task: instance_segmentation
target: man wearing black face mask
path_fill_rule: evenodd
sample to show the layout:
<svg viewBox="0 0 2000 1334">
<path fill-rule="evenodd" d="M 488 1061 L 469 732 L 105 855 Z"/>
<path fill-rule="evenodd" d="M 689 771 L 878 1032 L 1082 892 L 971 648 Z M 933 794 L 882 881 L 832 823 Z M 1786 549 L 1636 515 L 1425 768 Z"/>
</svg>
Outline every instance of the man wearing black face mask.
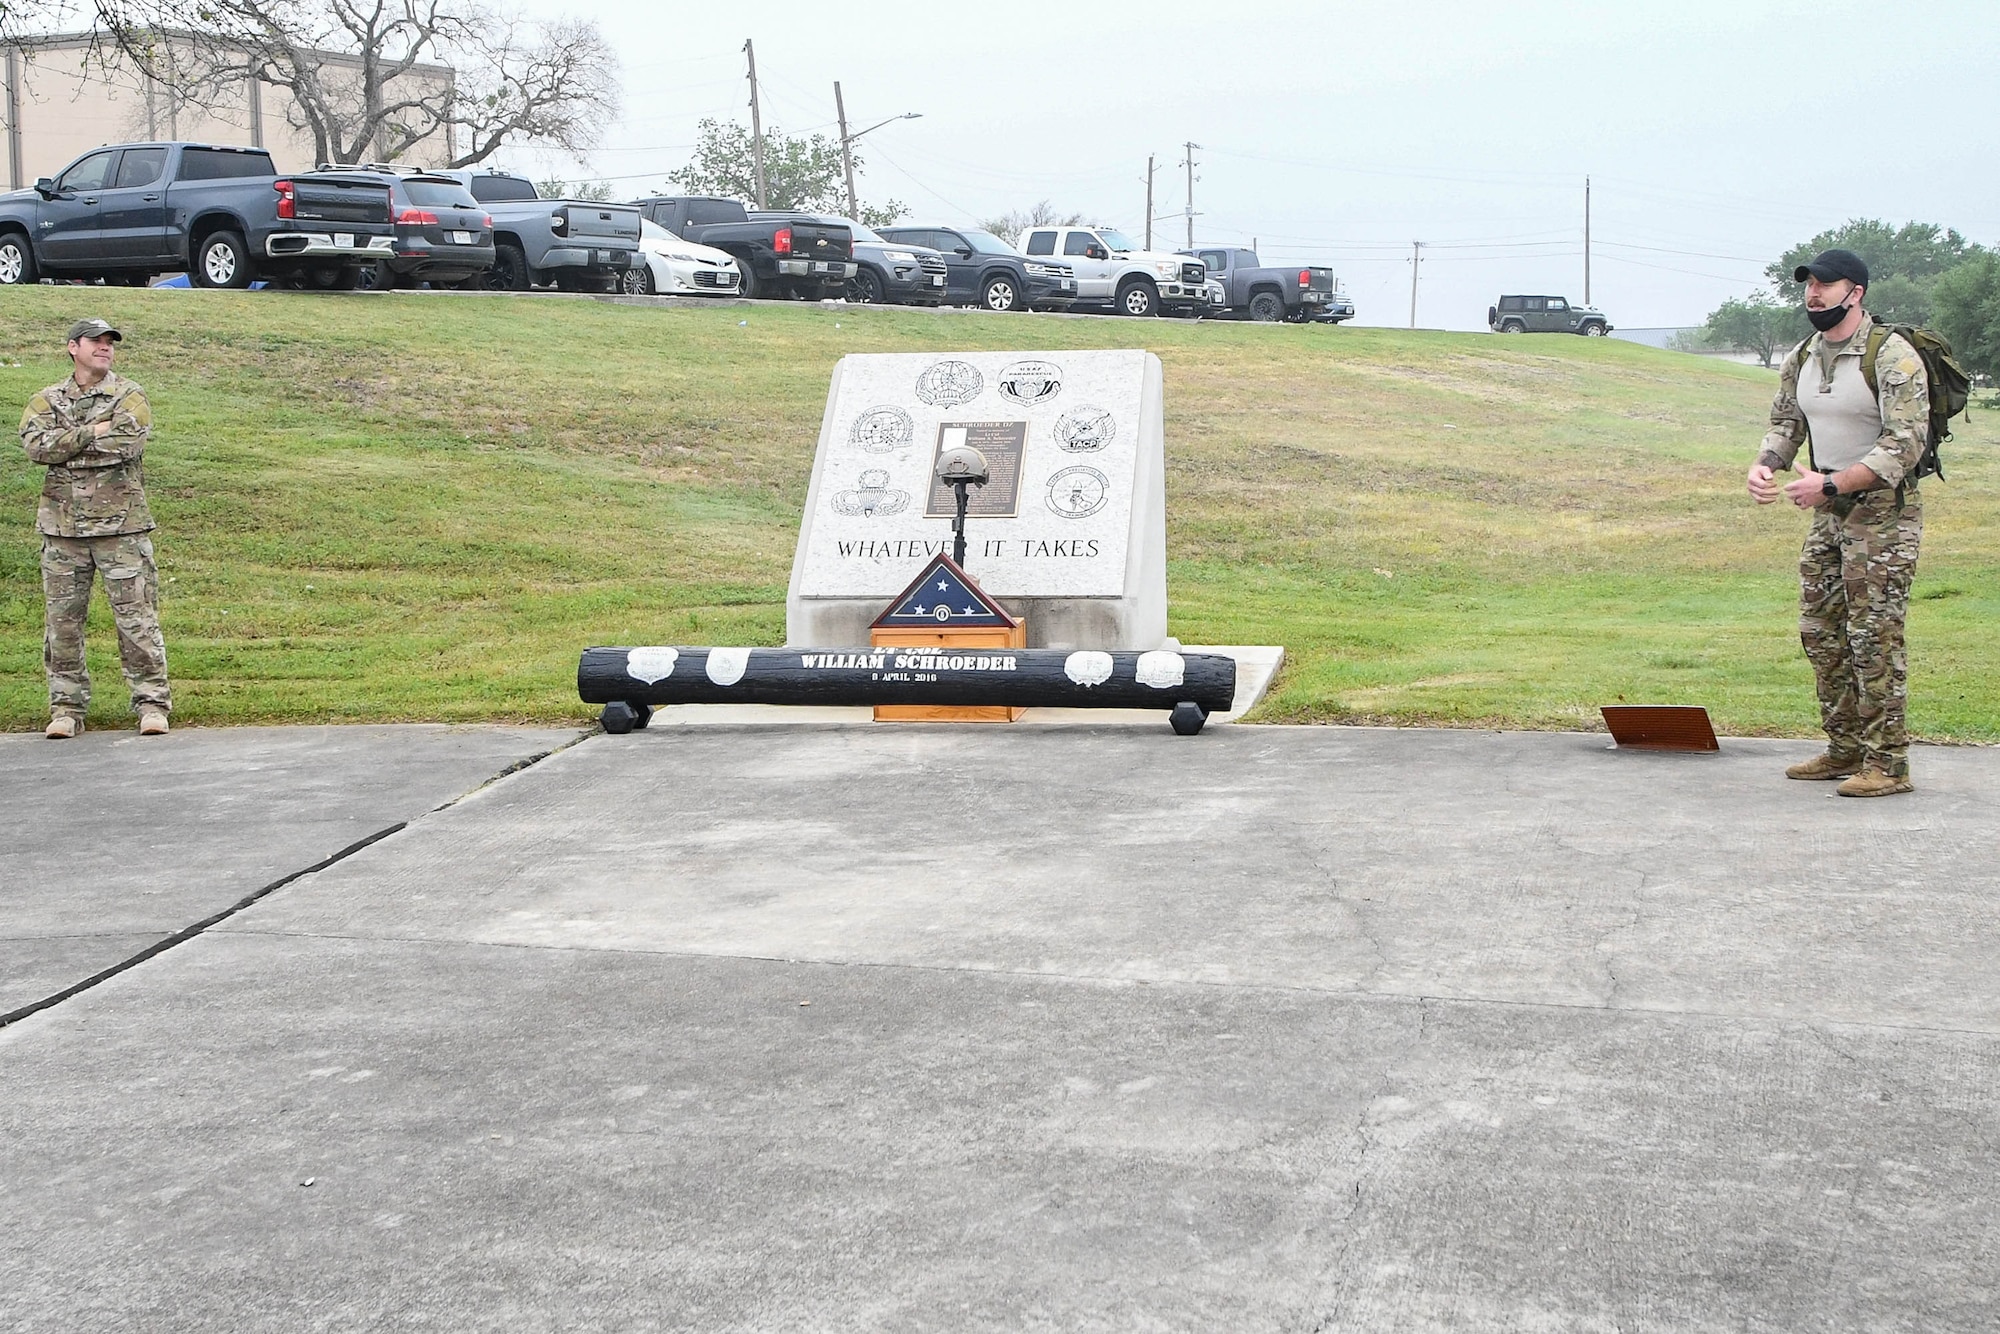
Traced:
<svg viewBox="0 0 2000 1334">
<path fill-rule="evenodd" d="M 1806 313 L 1817 332 L 1785 359 L 1768 433 L 1747 478 L 1748 492 L 1761 505 L 1780 499 L 1775 471 L 1789 468 L 1802 445 L 1808 445 L 1811 469 L 1781 488 L 1785 498 L 1813 515 L 1801 556 L 1801 639 L 1813 669 L 1828 747 L 1825 754 L 1786 770 L 1790 779 L 1843 781 L 1837 790 L 1842 796 L 1880 796 L 1911 791 L 1908 758 L 1904 621 L 1922 533 L 1922 508 L 1913 471 L 1921 458 L 1928 429 L 1928 380 L 1915 347 L 1892 331 L 1876 341 L 1871 389 L 1862 368 L 1873 320 L 1862 307 L 1869 269 L 1854 253 L 1835 248 L 1796 269 L 1795 280 L 1806 284 Z"/>
</svg>

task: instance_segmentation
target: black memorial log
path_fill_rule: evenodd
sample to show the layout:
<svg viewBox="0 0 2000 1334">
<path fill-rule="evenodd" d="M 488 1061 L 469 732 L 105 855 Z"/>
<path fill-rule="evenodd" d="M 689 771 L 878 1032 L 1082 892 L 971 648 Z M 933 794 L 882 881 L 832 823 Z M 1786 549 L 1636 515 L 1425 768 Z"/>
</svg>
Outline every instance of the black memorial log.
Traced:
<svg viewBox="0 0 2000 1334">
<path fill-rule="evenodd" d="M 1170 651 L 1108 652 L 1091 650 L 911 648 L 770 649 L 663 647 L 592 647 L 581 654 L 577 679 L 580 698 L 586 703 L 646 706 L 728 703 L 787 705 L 991 705 L 1172 710 L 1184 705 L 1205 714 L 1229 709 L 1235 692 L 1236 663 L 1225 655 Z"/>
</svg>

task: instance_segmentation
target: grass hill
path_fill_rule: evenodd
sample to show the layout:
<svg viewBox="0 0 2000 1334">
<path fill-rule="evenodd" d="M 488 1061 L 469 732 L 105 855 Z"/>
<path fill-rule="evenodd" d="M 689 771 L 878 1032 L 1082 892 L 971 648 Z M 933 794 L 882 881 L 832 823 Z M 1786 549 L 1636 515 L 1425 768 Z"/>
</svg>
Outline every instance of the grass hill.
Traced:
<svg viewBox="0 0 2000 1334">
<path fill-rule="evenodd" d="M 1613 341 L 772 306 L 689 309 L 580 300 L 42 288 L 9 290 L 0 317 L 0 397 L 14 406 L 67 371 L 60 333 L 74 317 L 104 313 L 127 331 L 118 366 L 150 390 L 159 424 L 147 461 L 179 722 L 586 718 L 572 691 L 576 651 L 600 642 L 780 643 L 784 591 L 830 369 L 844 352 L 1148 346 L 1166 365 L 1171 628 L 1186 643 L 1284 643 L 1292 658 L 1261 718 L 1588 729 L 1603 701 L 1705 703 L 1730 734 L 1812 734 L 1817 718 L 1795 632 L 1796 511 L 1751 506 L 1740 485 L 1768 411 L 1772 373 Z M 1978 411 L 1951 446 L 1949 482 L 1926 485 L 1929 530 L 1911 618 L 1912 726 L 1931 739 L 2000 740 L 2000 465 L 2000 414 Z M 44 720 L 34 502 L 41 472 L 12 449 L 0 460 L 0 728 L 28 728 Z M 94 719 L 123 726 L 124 692 L 101 596 L 93 618 Z"/>
</svg>

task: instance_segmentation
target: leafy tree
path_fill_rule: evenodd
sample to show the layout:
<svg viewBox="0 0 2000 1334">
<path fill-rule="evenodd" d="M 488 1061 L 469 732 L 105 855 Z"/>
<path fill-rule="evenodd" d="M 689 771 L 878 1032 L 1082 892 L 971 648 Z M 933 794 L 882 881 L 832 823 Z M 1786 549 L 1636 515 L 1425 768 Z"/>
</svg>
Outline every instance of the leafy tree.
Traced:
<svg viewBox="0 0 2000 1334">
<path fill-rule="evenodd" d="M 881 206 L 870 205 L 863 200 L 860 205 L 860 222 L 871 228 L 878 228 L 892 225 L 908 211 L 906 206 L 892 198 Z"/>
<path fill-rule="evenodd" d="M 2000 256 L 1983 250 L 1938 278 L 1932 292 L 1936 328 L 1950 340 L 1958 359 L 1970 372 L 2000 378 Z"/>
<path fill-rule="evenodd" d="M 1765 270 L 1782 299 L 1803 305 L 1804 287 L 1792 278 L 1797 267 L 1825 249 L 1842 248 L 1858 254 L 1869 265 L 1871 280 L 1865 301 L 1870 311 L 1894 323 L 1928 324 L 1931 317 L 1931 289 L 1938 277 L 1981 250 L 1955 230 L 1932 224 L 1908 223 L 1899 228 L 1880 220 L 1855 219 L 1794 246 Z"/>
<path fill-rule="evenodd" d="M 843 166 L 838 142 L 822 134 L 800 137 L 785 136 L 775 125 L 764 129 L 765 200 L 769 208 L 846 216 L 847 206 Z M 697 145 L 689 164 L 669 174 L 669 181 L 685 193 L 754 200 L 756 179 L 752 133 L 740 123 L 703 118 L 697 126 Z M 861 205 L 859 221 L 871 226 L 888 225 L 908 210 L 893 198 L 881 206 Z M 853 159 L 857 174 L 865 164 L 862 154 L 854 152 Z"/>
<path fill-rule="evenodd" d="M 1025 211 L 1014 211 L 980 222 L 981 227 L 1004 240 L 1011 246 L 1018 247 L 1021 237 L 1034 227 L 1082 225 L 1082 215 L 1074 213 L 1063 215 L 1053 208 L 1049 200 L 1044 199 Z"/>
<path fill-rule="evenodd" d="M 1729 299 L 1707 317 L 1702 330 L 1702 338 L 1709 346 L 1755 353 L 1764 367 L 1772 366 L 1777 356 L 1803 338 L 1810 330 L 1798 307 L 1780 301 L 1765 292 L 1753 293 L 1747 300 Z"/>
<path fill-rule="evenodd" d="M 615 193 L 610 181 L 580 181 L 572 183 L 558 176 L 534 183 L 537 193 L 544 199 L 561 199 L 566 198 L 592 202 L 610 202 Z"/>
</svg>

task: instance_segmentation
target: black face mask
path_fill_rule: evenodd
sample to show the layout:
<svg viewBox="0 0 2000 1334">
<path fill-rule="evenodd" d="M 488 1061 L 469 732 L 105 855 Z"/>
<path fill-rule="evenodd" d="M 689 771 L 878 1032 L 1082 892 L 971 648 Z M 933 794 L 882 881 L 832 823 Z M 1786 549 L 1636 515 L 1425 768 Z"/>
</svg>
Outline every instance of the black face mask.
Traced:
<svg viewBox="0 0 2000 1334">
<path fill-rule="evenodd" d="M 1806 309 L 1806 316 L 1814 328 L 1821 332 L 1827 332 L 1840 324 L 1849 315 L 1850 307 L 1844 303 L 1821 310 Z"/>
</svg>

